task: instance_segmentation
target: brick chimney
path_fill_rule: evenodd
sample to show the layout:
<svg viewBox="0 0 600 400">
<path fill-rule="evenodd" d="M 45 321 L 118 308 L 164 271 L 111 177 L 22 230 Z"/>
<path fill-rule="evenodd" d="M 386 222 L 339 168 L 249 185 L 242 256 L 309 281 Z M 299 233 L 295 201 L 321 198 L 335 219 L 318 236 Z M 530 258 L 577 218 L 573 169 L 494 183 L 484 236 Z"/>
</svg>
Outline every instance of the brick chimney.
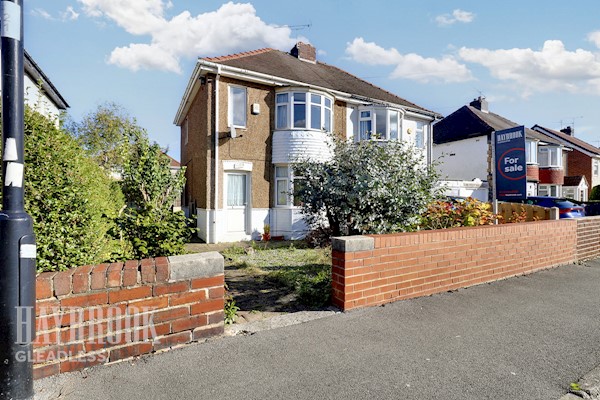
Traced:
<svg viewBox="0 0 600 400">
<path fill-rule="evenodd" d="M 487 99 L 486 101 L 485 97 L 479 96 L 478 98 L 473 100 L 469 105 L 485 113 L 489 113 L 489 109 Z"/>
<path fill-rule="evenodd" d="M 566 128 L 561 129 L 561 133 L 562 132 L 570 136 L 574 136 L 574 130 L 571 126 L 567 126 Z"/>
<path fill-rule="evenodd" d="M 309 44 L 301 42 L 299 42 L 291 49 L 290 54 L 300 60 L 309 62 L 316 63 L 316 48 Z"/>
</svg>

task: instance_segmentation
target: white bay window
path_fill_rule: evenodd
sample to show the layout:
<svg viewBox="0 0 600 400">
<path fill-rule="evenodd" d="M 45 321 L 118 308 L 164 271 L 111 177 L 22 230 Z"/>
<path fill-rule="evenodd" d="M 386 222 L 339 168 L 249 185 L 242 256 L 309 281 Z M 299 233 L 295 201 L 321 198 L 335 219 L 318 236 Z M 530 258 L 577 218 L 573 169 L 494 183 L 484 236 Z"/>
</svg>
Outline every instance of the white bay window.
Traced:
<svg viewBox="0 0 600 400">
<path fill-rule="evenodd" d="M 543 147 L 539 147 L 538 152 L 538 162 L 540 167 L 562 167 L 562 150 L 560 147 L 552 146 L 545 146 Z"/>
<path fill-rule="evenodd" d="M 402 113 L 397 110 L 384 107 L 368 107 L 360 110 L 359 117 L 359 140 L 401 140 Z"/>
<path fill-rule="evenodd" d="M 327 96 L 312 92 L 296 91 L 290 92 L 276 93 L 276 120 L 275 125 L 277 130 L 292 129 L 306 129 L 331 132 L 332 128 L 332 108 L 333 100 Z"/>
</svg>

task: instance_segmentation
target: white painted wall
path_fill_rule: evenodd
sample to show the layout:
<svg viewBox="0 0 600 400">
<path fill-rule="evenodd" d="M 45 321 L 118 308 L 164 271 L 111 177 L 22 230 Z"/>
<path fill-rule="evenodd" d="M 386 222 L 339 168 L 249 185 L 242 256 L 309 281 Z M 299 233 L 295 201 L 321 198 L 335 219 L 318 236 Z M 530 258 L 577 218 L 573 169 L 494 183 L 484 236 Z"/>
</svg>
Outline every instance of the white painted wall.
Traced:
<svg viewBox="0 0 600 400">
<path fill-rule="evenodd" d="M 330 136 L 324 132 L 312 131 L 289 130 L 287 131 L 275 131 L 273 135 L 272 160 L 272 164 L 288 164 L 303 158 L 309 158 L 315 161 L 327 161 L 331 156 L 331 151 L 328 145 L 330 141 Z"/>
<path fill-rule="evenodd" d="M 481 137 L 465 139 L 453 142 L 433 145 L 433 159 L 436 160 L 442 157 L 437 168 L 439 170 L 442 179 L 455 180 L 462 180 L 469 181 L 477 178 L 483 181 L 487 179 L 487 175 L 488 165 L 487 161 L 488 153 L 488 145 L 486 135 Z"/>
<path fill-rule="evenodd" d="M 448 180 L 440 181 L 440 184 L 445 188 L 444 195 L 448 196 L 467 197 L 471 197 L 484 202 L 488 202 L 488 193 L 489 187 L 488 183 L 477 179 L 473 181 L 462 181 Z"/>
<path fill-rule="evenodd" d="M 38 87 L 37 82 L 33 82 L 29 76 L 25 74 L 24 79 L 24 91 L 25 103 L 35 110 L 44 115 L 56 120 L 58 125 L 58 119 L 60 111 L 56 106 Z"/>
</svg>

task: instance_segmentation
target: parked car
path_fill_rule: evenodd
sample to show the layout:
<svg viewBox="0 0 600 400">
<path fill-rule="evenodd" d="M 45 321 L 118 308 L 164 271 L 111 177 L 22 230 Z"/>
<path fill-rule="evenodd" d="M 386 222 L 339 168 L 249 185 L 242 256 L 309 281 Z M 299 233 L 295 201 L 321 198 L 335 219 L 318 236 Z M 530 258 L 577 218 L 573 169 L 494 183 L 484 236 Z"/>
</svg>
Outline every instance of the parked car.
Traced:
<svg viewBox="0 0 600 400">
<path fill-rule="evenodd" d="M 553 207 L 557 207 L 559 210 L 559 218 L 579 218 L 585 216 L 585 211 L 584 207 L 578 205 L 564 198 L 551 197 L 541 196 L 532 196 L 523 201 L 523 202 L 527 204 L 531 204 L 549 208 Z"/>
</svg>

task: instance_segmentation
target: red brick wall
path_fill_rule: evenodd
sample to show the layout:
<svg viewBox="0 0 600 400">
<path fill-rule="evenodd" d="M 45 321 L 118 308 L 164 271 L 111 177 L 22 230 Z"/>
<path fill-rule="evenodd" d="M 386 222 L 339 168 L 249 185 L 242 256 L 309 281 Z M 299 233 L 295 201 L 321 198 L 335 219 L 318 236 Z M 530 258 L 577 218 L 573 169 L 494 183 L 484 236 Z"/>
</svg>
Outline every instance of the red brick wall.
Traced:
<svg viewBox="0 0 600 400">
<path fill-rule="evenodd" d="M 563 185 L 564 181 L 564 170 L 561 168 L 539 168 L 539 183 L 544 184 Z"/>
<path fill-rule="evenodd" d="M 569 176 L 573 176 L 584 175 L 589 185 L 590 185 L 590 191 L 592 187 L 592 158 L 576 150 L 574 150 L 568 154 L 567 159 L 567 168 Z"/>
<path fill-rule="evenodd" d="M 36 338 L 34 345 L 34 377 L 38 378 L 60 373 L 78 370 L 94 365 L 112 362 L 162 350 L 221 334 L 224 328 L 224 277 L 222 272 L 202 277 L 170 281 L 172 267 L 167 258 L 158 258 L 81 267 L 58 273 L 43 273 L 37 276 Z"/>
<path fill-rule="evenodd" d="M 583 260 L 600 257 L 600 216 L 595 217 L 588 217 L 580 219 L 577 219 L 577 260 Z"/>
<path fill-rule="evenodd" d="M 366 242 L 372 241 L 371 248 L 359 246 L 360 251 L 354 251 L 346 238 L 334 238 L 332 275 L 333 303 L 343 310 L 378 305 L 398 300 L 427 295 L 496 280 L 576 261 L 576 239 L 577 223 L 573 220 L 558 220 L 491 226 L 474 227 L 363 237 L 354 237 Z"/>
<path fill-rule="evenodd" d="M 526 173 L 528 182 L 529 181 L 538 181 L 539 179 L 539 169 L 538 165 L 527 165 L 527 173 Z"/>
</svg>

